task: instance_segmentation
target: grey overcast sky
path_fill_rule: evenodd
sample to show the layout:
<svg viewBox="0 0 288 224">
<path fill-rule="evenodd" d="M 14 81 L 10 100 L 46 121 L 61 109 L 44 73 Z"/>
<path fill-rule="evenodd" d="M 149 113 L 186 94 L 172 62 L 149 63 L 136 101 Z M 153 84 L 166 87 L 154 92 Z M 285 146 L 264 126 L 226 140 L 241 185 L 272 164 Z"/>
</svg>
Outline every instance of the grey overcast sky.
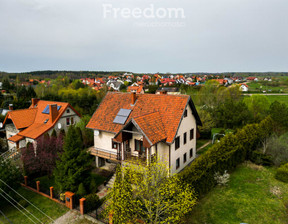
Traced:
<svg viewBox="0 0 288 224">
<path fill-rule="evenodd" d="M 288 0 L 282 0 L 116 0 L 0 0 L 0 71 L 15 72 L 21 72 L 39 70 L 99 70 L 109 71 L 116 70 L 136 72 L 188 72 L 275 71 L 288 71 Z"/>
</svg>

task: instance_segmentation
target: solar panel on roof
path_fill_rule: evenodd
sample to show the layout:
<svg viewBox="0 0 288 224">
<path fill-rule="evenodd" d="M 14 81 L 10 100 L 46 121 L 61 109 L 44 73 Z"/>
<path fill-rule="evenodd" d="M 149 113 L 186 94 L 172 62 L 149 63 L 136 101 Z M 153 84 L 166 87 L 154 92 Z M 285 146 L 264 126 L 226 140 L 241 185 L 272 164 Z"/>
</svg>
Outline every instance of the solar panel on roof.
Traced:
<svg viewBox="0 0 288 224">
<path fill-rule="evenodd" d="M 130 115 L 131 111 L 130 109 L 120 109 L 117 115 L 118 116 L 124 116 L 128 117 Z"/>
<path fill-rule="evenodd" d="M 116 116 L 113 122 L 114 123 L 121 124 L 125 124 L 125 123 L 127 119 L 127 117 L 121 116 Z"/>
<path fill-rule="evenodd" d="M 42 112 L 42 113 L 47 114 L 51 113 L 50 112 L 49 105 L 47 105 L 43 111 Z M 57 106 L 57 111 L 60 111 L 58 110 L 62 107 L 61 106 Z"/>
<path fill-rule="evenodd" d="M 125 124 L 125 123 L 129 116 L 131 112 L 131 110 L 127 109 L 120 109 L 115 118 L 113 121 L 113 123 L 121 124 Z"/>
<path fill-rule="evenodd" d="M 47 105 L 43 111 L 42 112 L 42 113 L 49 114 L 49 105 Z"/>
</svg>

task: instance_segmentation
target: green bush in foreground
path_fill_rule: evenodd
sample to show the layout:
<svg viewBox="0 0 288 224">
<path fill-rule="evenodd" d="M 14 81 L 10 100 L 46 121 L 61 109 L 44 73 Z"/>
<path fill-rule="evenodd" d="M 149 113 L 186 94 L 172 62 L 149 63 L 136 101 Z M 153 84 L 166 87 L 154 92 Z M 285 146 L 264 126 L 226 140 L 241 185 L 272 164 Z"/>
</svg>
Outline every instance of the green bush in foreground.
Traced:
<svg viewBox="0 0 288 224">
<path fill-rule="evenodd" d="M 285 164 L 278 168 L 276 173 L 275 178 L 283 182 L 288 183 L 288 163 Z"/>
</svg>

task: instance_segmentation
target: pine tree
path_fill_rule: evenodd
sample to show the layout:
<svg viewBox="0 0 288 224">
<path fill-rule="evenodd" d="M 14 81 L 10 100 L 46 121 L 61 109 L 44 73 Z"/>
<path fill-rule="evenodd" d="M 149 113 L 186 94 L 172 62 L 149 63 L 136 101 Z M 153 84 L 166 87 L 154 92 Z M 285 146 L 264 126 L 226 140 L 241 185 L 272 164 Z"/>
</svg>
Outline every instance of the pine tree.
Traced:
<svg viewBox="0 0 288 224">
<path fill-rule="evenodd" d="M 86 183 L 89 179 L 91 165 L 91 161 L 90 156 L 84 148 L 83 150 L 83 144 L 81 138 L 79 135 L 79 131 L 74 126 L 70 126 L 67 134 L 64 140 L 64 148 L 63 146 L 64 151 L 61 155 L 59 161 L 57 161 L 55 170 L 54 171 L 55 182 L 58 187 L 62 192 L 68 190 L 76 193 L 78 187 L 80 183 Z"/>
</svg>

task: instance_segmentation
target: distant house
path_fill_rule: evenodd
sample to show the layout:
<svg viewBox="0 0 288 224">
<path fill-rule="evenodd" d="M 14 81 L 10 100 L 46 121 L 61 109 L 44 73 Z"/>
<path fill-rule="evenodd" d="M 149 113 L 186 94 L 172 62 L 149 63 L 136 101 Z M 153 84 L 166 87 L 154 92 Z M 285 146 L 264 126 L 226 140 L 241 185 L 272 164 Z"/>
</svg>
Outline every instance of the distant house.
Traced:
<svg viewBox="0 0 288 224">
<path fill-rule="evenodd" d="M 248 92 L 249 89 L 247 84 L 243 83 L 244 84 L 240 84 L 240 91 L 244 92 Z"/>
<path fill-rule="evenodd" d="M 136 161 L 145 166 L 149 164 L 151 160 L 156 158 L 165 163 L 171 174 L 177 173 L 181 170 L 196 158 L 196 147 L 197 125 L 202 125 L 198 114 L 190 96 L 186 95 L 147 94 L 108 92 L 97 109 L 86 127 L 90 129 L 94 130 L 94 146 L 90 148 L 90 152 L 95 158 L 97 167 L 103 166 L 111 162 L 115 163 L 128 164 Z"/>
<path fill-rule="evenodd" d="M 176 95 L 180 94 L 179 88 L 177 87 L 160 87 L 156 90 L 156 94 L 165 94 L 167 93 L 169 95 Z"/>
<path fill-rule="evenodd" d="M 132 92 L 144 94 L 144 92 L 143 85 L 140 85 L 136 83 L 131 84 L 133 85 L 127 87 L 127 92 Z"/>
<path fill-rule="evenodd" d="M 246 80 L 249 81 L 258 81 L 258 78 L 256 77 L 247 77 Z"/>
<path fill-rule="evenodd" d="M 8 146 L 9 150 L 21 148 L 25 147 L 28 142 L 35 142 L 41 136 L 46 133 L 51 134 L 54 128 L 58 132 L 63 128 L 66 132 L 70 125 L 77 123 L 80 119 L 80 114 L 68 103 L 61 102 L 47 101 L 36 99 L 32 99 L 32 104 L 28 109 L 14 110 L 8 112 L 5 118 L 3 125 L 6 131 L 6 137 L 8 141 Z"/>
<path fill-rule="evenodd" d="M 108 88 L 113 90 L 118 91 L 120 90 L 120 86 L 125 83 L 121 80 L 117 80 L 111 79 L 107 82 L 106 86 L 107 84 Z"/>
</svg>

